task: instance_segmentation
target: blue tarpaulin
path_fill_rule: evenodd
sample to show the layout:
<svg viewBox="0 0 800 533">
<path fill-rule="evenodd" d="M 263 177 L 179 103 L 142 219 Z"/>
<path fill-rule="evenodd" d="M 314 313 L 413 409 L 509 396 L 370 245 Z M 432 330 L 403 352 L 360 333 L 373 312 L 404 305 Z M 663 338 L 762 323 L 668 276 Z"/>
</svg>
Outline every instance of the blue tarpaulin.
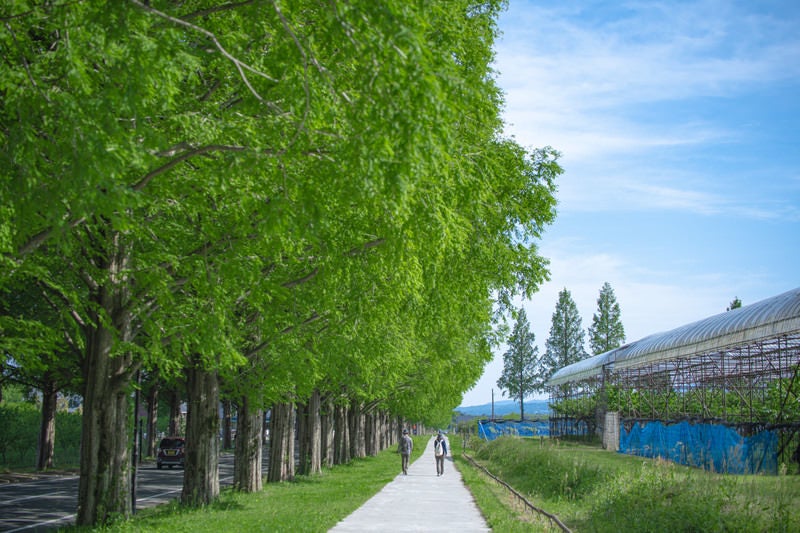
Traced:
<svg viewBox="0 0 800 533">
<path fill-rule="evenodd" d="M 478 423 L 479 437 L 488 440 L 493 440 L 499 436 L 505 435 L 522 436 L 549 436 L 549 425 L 547 421 L 526 421 L 522 422 L 516 421 L 498 421 L 480 420 Z"/>
<path fill-rule="evenodd" d="M 714 424 L 692 424 L 687 421 L 666 425 L 658 421 L 650 421 L 645 423 L 634 423 L 629 432 L 623 426 L 620 431 L 620 452 L 628 454 L 652 458 L 659 457 L 671 460 L 675 462 L 716 472 L 736 474 L 777 474 L 777 458 L 778 436 L 774 431 L 762 431 L 751 436 L 742 436 L 733 428 L 727 426 Z"/>
</svg>

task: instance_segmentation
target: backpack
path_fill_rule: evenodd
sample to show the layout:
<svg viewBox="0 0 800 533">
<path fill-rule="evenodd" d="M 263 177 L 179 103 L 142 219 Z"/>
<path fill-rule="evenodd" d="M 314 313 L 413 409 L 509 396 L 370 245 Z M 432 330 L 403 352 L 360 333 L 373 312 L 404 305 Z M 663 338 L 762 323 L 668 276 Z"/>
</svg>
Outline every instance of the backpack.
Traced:
<svg viewBox="0 0 800 533">
<path fill-rule="evenodd" d="M 401 439 L 399 449 L 400 453 L 404 454 L 408 454 L 409 453 L 409 449 L 408 442 L 409 438 L 407 436 L 403 436 Z"/>
<path fill-rule="evenodd" d="M 442 441 L 437 439 L 435 442 L 434 446 L 435 450 L 435 456 L 439 457 L 443 455 L 442 445 Z"/>
</svg>

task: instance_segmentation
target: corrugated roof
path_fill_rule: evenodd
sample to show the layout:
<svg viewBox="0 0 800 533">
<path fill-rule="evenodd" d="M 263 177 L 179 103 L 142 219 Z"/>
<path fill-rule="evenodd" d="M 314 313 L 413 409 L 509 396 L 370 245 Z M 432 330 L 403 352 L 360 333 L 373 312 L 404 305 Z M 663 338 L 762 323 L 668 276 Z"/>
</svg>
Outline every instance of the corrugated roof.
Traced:
<svg viewBox="0 0 800 533">
<path fill-rule="evenodd" d="M 714 351 L 733 346 L 748 344 L 784 335 L 800 332 L 800 287 L 779 295 L 670 330 L 666 332 L 653 334 L 618 348 L 559 369 L 548 381 L 547 385 L 552 386 L 584 380 L 601 374 L 603 366 L 611 364 L 617 369 L 629 368 Z"/>
</svg>

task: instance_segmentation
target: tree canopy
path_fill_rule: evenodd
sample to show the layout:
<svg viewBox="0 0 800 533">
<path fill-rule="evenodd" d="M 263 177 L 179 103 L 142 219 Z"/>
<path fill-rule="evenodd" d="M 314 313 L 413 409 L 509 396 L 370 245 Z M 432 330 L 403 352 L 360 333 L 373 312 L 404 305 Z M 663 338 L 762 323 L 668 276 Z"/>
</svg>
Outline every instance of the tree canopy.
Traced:
<svg viewBox="0 0 800 533">
<path fill-rule="evenodd" d="M 530 327 L 524 308 L 520 308 L 517 313 L 517 318 L 508 342 L 508 349 L 503 355 L 503 370 L 496 384 L 503 390 L 508 392 L 509 396 L 518 400 L 520 405 L 520 419 L 524 421 L 524 399 L 537 389 L 537 378 L 539 367 L 538 348 L 535 344 L 535 336 Z"/>
<path fill-rule="evenodd" d="M 584 345 L 584 338 L 585 332 L 582 327 L 582 321 L 576 305 L 569 291 L 565 287 L 559 294 L 557 303 L 553 314 L 549 336 L 546 342 L 546 350 L 541 360 L 539 380 L 542 386 L 556 370 L 581 360 L 587 357 Z"/>
<path fill-rule="evenodd" d="M 625 341 L 624 327 L 622 323 L 620 307 L 610 283 L 605 282 L 600 290 L 597 302 L 597 311 L 593 316 L 592 324 L 588 329 L 590 347 L 594 355 L 606 352 L 622 345 Z"/>
<path fill-rule="evenodd" d="M 5 103 L 0 111 L 0 290 L 9 295 L 20 279 L 38 285 L 80 350 L 84 404 L 84 432 L 78 524 L 96 523 L 127 512 L 127 399 L 133 373 L 142 366 L 172 377 L 196 367 L 242 383 L 263 383 L 257 394 L 264 404 L 323 388 L 379 402 L 399 416 L 441 423 L 491 358 L 494 315 L 517 295 L 529 295 L 548 274 L 534 242 L 554 219 L 558 153 L 549 148 L 527 150 L 501 135 L 502 96 L 490 70 L 500 1 L 322 3 L 302 0 L 287 8 L 276 2 L 243 2 L 211 6 L 206 2 L 36 2 L 22 0 L 0 6 L 0 92 Z M 52 321 L 16 316 L 2 322 L 3 332 L 12 327 L 53 339 Z M 23 333 L 3 342 L 8 353 L 24 352 Z M 113 457 L 112 464 L 101 464 L 98 448 Z"/>
</svg>

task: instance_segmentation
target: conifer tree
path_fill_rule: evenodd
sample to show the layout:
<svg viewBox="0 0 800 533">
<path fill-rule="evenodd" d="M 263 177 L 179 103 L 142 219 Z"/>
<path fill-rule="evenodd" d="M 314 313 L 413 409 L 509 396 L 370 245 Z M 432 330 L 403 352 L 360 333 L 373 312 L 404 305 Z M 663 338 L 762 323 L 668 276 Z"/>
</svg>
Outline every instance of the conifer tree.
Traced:
<svg viewBox="0 0 800 533">
<path fill-rule="evenodd" d="M 625 333 L 621 318 L 620 308 L 610 283 L 605 282 L 600 291 L 597 301 L 597 313 L 593 315 L 592 325 L 588 328 L 589 342 L 594 355 L 606 352 L 622 345 L 625 341 Z"/>
<path fill-rule="evenodd" d="M 561 368 L 586 358 L 587 354 L 584 347 L 584 332 L 580 315 L 569 291 L 565 287 L 560 293 L 552 318 L 552 322 L 549 337 L 546 343 L 546 350 L 539 366 L 538 382 L 542 388 L 545 383 L 554 372 Z"/>
<path fill-rule="evenodd" d="M 504 392 L 508 392 L 509 396 L 518 400 L 520 407 L 520 421 L 524 420 L 524 398 L 536 390 L 537 366 L 539 357 L 538 348 L 535 344 L 535 336 L 531 329 L 524 308 L 521 308 L 518 312 L 516 323 L 509 341 L 509 349 L 503 354 L 504 368 L 497 384 Z"/>
</svg>

